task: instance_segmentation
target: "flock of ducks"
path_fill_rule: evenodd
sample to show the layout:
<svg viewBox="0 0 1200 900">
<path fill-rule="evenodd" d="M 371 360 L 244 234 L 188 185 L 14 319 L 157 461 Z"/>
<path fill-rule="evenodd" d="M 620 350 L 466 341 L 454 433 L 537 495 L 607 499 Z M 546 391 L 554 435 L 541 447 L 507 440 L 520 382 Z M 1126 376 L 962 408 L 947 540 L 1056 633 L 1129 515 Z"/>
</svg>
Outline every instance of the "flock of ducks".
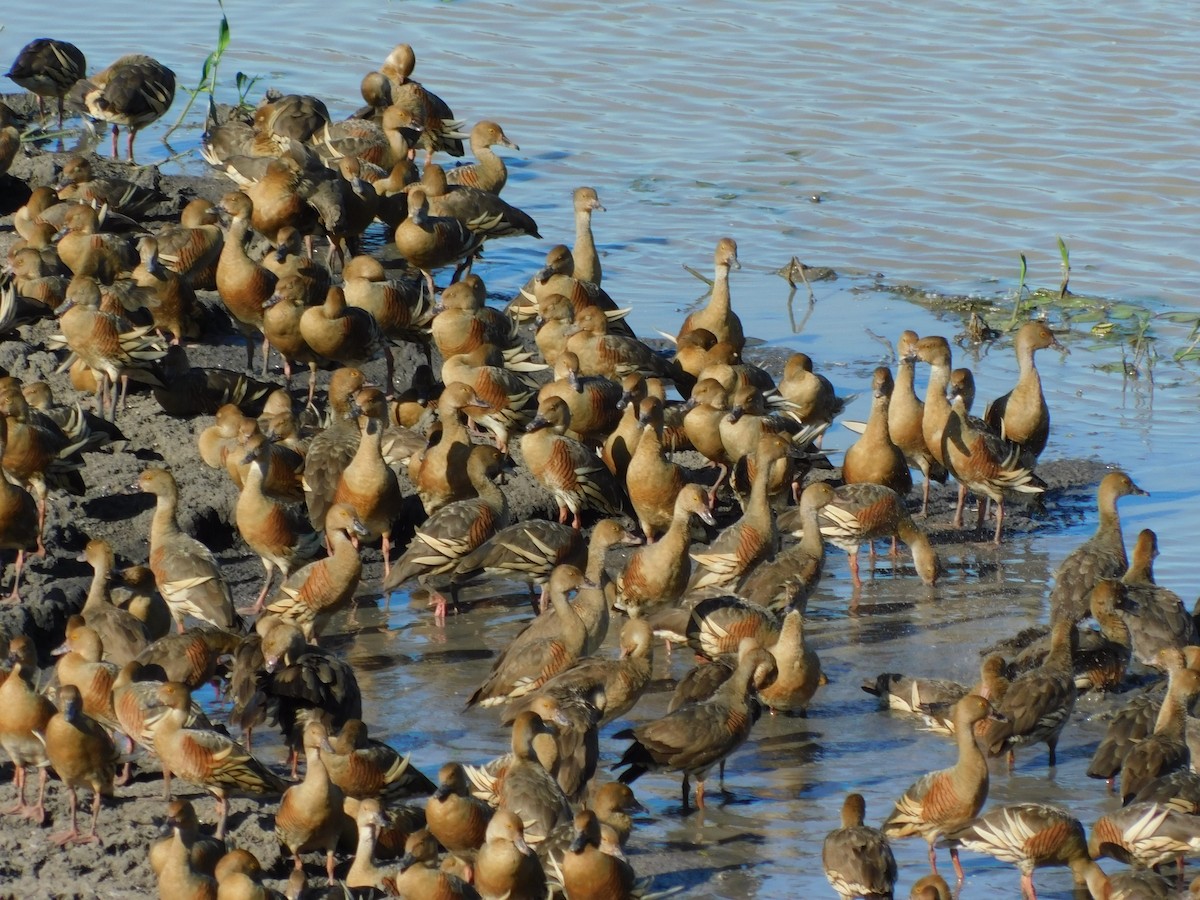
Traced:
<svg viewBox="0 0 1200 900">
<path fill-rule="evenodd" d="M 540 234 L 532 218 L 500 197 L 507 169 L 492 147 L 517 147 L 493 121 L 465 130 L 442 99 L 411 78 L 416 56 L 401 44 L 363 82 L 364 109 L 336 123 L 317 97 L 269 95 L 248 120 L 209 121 L 202 155 L 238 189 L 188 203 L 175 221 L 145 219 L 167 199 L 117 177 L 97 176 L 89 156 L 67 160 L 59 187 L 37 186 L 15 218 L 0 326 L 55 316 L 73 389 L 95 395 L 98 417 L 8 373 L 0 384 L 0 547 L 17 551 L 12 602 L 28 555 L 56 556 L 43 542 L 50 491 L 82 492 L 81 459 L 107 442 L 131 381 L 149 387 L 167 416 L 208 418 L 195 454 L 237 486 L 236 531 L 265 568 L 261 591 L 240 608 L 211 549 L 179 527 L 179 486 L 169 470 L 149 467 L 130 488 L 155 496 L 147 564 L 117 572 L 110 545 L 93 539 L 83 555 L 96 573 L 82 610 L 70 619 L 48 692 L 38 690 L 37 648 L 27 635 L 11 635 L 0 697 L 0 744 L 13 762 L 17 802 L 5 812 L 43 825 L 49 771 L 69 793 L 70 821 L 55 842 L 100 842 L 100 816 L 123 761 L 162 766 L 168 835 L 148 850 L 162 897 L 271 897 L 259 859 L 224 844 L 229 798 L 247 796 L 275 804 L 276 837 L 293 866 L 288 896 L 325 896 L 306 885 L 305 854 L 320 853 L 335 897 L 351 891 L 412 897 L 621 898 L 646 895 L 623 853 L 639 805 L 628 785 L 649 771 L 681 774 L 683 806 L 704 805 L 705 782 L 750 735 L 761 711 L 804 715 L 825 677 L 804 635 L 804 606 L 821 577 L 826 541 L 847 551 L 857 587 L 860 546 L 888 537 L 909 547 L 917 578 L 934 585 L 942 568 L 925 528 L 930 481 L 958 481 L 957 528 L 969 493 L 979 498 L 978 530 L 994 505 L 993 541 L 1001 542 L 1007 505 L 1045 490 L 1034 470 L 1050 430 L 1034 354 L 1060 344 L 1044 321 L 1028 321 L 1014 334 L 1019 376 L 1013 390 L 973 417 L 974 383 L 941 336 L 899 335 L 897 371 L 874 371 L 869 417 L 837 470 L 820 450 L 821 436 L 846 405 L 805 354 L 792 354 L 779 380 L 741 358 L 746 339 L 731 299 L 730 272 L 740 267 L 734 240 L 717 241 L 710 301 L 685 319 L 667 354 L 640 341 L 604 287 L 590 217 L 603 207 L 594 188 L 574 191 L 575 246 L 557 246 L 505 312 L 492 308 L 472 263 L 487 240 Z M 1023 896 L 1034 897 L 1033 869 L 1065 865 L 1094 898 L 1176 897 L 1160 866 L 1200 850 L 1200 779 L 1189 769 L 1200 668 L 1195 627 L 1177 595 L 1153 581 L 1154 533 L 1142 531 L 1128 561 L 1116 507 L 1122 496 L 1145 494 L 1124 472 L 1111 472 L 1098 487 L 1099 527 L 1057 570 L 1047 633 L 1024 633 L 986 658 L 975 686 L 886 672 L 863 689 L 955 739 L 958 760 L 904 790 L 878 829 L 866 825 L 863 796 L 851 793 L 822 851 L 826 877 L 840 897 L 893 897 L 898 873 L 888 840 L 924 837 L 932 871 L 913 886 L 911 897 L 949 898 L 935 851 L 948 846 L 961 887 L 960 849 L 992 855 L 1019 868 Z M 499 707 L 512 730 L 511 753 L 481 767 L 448 761 L 432 780 L 367 731 L 354 667 L 322 646 L 322 635 L 361 591 L 363 544 L 382 545 L 385 597 L 414 580 L 429 589 L 439 623 L 460 604 L 459 589 L 482 577 L 525 581 L 540 613 L 497 657 L 466 706 Z M 989 758 L 1044 741 L 1051 766 L 1080 691 L 1121 686 L 1131 659 L 1166 674 L 1115 718 L 1087 773 L 1117 784 L 1126 806 L 1085 829 L 1068 811 L 1039 802 L 987 806 Z M 128 159 L 138 131 L 170 108 L 175 75 L 148 56 L 125 56 L 87 80 L 85 58 L 71 43 L 40 38 L 23 49 L 7 76 L 26 89 L 94 119 L 128 129 Z M 678 683 L 667 715 L 616 733 L 624 749 L 600 748 L 599 728 L 630 713 L 648 686 L 656 640 L 687 644 L 703 662 Z M 246 338 L 246 372 L 191 367 L 184 347 L 218 332 L 221 319 Z M 558 519 L 514 521 L 498 477 L 516 463 L 542 488 Z M 255 727 L 278 723 L 289 751 L 290 781 L 251 753 Z M 206 834 L 190 801 L 171 798 L 175 779 L 200 786 L 217 798 L 216 834 Z M 221 676 L 233 706 L 224 728 L 211 722 L 191 694 Z M 383 226 L 404 268 L 359 252 L 364 230 Z M 0 173 L 10 166 L 20 142 L 13 113 L 0 106 Z M 427 360 L 398 391 L 394 354 L 414 345 Z M 466 141 L 476 162 L 443 171 L 434 155 L 464 156 Z M 387 384 L 371 386 L 360 367 L 383 358 Z M 90 825 L 78 824 L 76 791 L 92 792 Z M 1095 860 L 1106 855 L 1134 868 L 1106 875 Z M 315 409 L 319 371 L 330 369 L 322 414 Z M 405 498 L 416 494 L 424 514 L 404 522 Z M 619 658 L 602 651 L 608 631 L 619 631 Z M 697 528 L 724 525 L 707 544 L 693 543 Z M 450 284 L 439 292 L 433 273 L 454 266 Z M 296 368 L 309 369 L 307 387 L 291 391 Z M 597 777 L 605 762 L 622 771 L 614 783 Z M 918 366 L 929 367 L 924 397 L 915 389 Z M 314 240 L 328 241 L 327 262 L 313 258 Z M 283 359 L 282 381 L 269 372 L 272 351 Z M 1077 628 L 1090 614 L 1100 631 Z"/>
</svg>

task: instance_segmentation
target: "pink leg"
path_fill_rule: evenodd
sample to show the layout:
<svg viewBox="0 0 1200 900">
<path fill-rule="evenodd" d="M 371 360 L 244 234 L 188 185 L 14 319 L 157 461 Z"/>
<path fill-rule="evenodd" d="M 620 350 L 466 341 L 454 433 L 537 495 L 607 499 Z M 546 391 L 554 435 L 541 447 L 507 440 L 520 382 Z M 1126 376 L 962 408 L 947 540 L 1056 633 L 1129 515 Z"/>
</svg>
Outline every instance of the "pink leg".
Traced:
<svg viewBox="0 0 1200 900">
<path fill-rule="evenodd" d="M 997 505 L 997 522 L 993 540 L 996 545 L 1000 545 L 1002 538 L 1002 533 L 1005 511 L 1004 503 L 1002 499 Z"/>
<path fill-rule="evenodd" d="M 951 848 L 950 853 L 953 865 L 956 873 L 957 885 L 961 886 L 965 880 L 965 876 L 959 860 L 959 854 L 957 848 Z"/>
<path fill-rule="evenodd" d="M 954 518 L 951 525 L 956 528 L 961 528 L 963 525 L 963 513 L 966 495 L 966 486 L 960 483 L 957 504 Z"/>
<path fill-rule="evenodd" d="M 937 875 L 937 869 L 936 852 L 933 843 L 930 843 L 928 849 L 930 866 L 933 873 Z"/>
<path fill-rule="evenodd" d="M 74 787 L 68 786 L 70 817 L 70 829 L 50 836 L 51 841 L 61 846 L 78 841 L 79 835 L 77 824 L 77 816 L 78 798 Z"/>
</svg>

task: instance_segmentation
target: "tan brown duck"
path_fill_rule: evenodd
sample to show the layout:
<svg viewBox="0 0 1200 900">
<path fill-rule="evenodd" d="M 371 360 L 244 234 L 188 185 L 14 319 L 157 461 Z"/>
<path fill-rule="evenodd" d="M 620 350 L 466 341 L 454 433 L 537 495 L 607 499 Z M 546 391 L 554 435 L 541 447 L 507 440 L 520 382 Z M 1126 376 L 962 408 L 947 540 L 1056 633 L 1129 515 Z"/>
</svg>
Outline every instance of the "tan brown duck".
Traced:
<svg viewBox="0 0 1200 900">
<path fill-rule="evenodd" d="M 1035 460 L 1044 450 L 1049 437 L 1050 413 L 1043 394 L 1040 377 L 1035 362 L 1035 351 L 1052 347 L 1066 352 L 1045 321 L 1026 322 L 1018 331 L 1014 343 L 1019 369 L 1018 381 L 1012 390 L 992 402 L 985 411 L 983 419 L 994 431 L 1018 446 Z"/>
<path fill-rule="evenodd" d="M 1076 623 L 1085 616 L 1091 590 L 1100 579 L 1120 579 L 1129 567 L 1122 535 L 1117 503 L 1121 497 L 1132 495 L 1148 496 L 1147 492 L 1136 485 L 1126 473 L 1115 470 L 1103 478 L 1098 490 L 1099 523 L 1093 536 L 1070 553 L 1058 568 L 1050 597 L 1052 615 L 1065 617 Z"/>
<path fill-rule="evenodd" d="M 575 277 L 581 280 L 599 285 L 602 279 L 602 269 L 592 230 L 592 214 L 596 211 L 605 211 L 605 207 L 600 203 L 596 189 L 587 185 L 575 189 L 572 196 L 575 227 L 575 240 L 572 249 Z"/>
<path fill-rule="evenodd" d="M 835 489 L 826 482 L 814 482 L 806 487 L 800 497 L 799 511 L 796 515 L 802 534 L 799 541 L 783 550 L 750 571 L 736 588 L 737 595 L 769 609 L 796 607 L 803 608 L 810 594 L 819 582 L 823 570 L 825 555 L 824 542 L 819 523 L 820 510 L 836 499 Z"/>
<path fill-rule="evenodd" d="M 474 498 L 456 501 L 440 508 L 418 527 L 411 543 L 397 563 L 392 574 L 384 579 L 383 590 L 388 594 L 415 576 L 427 585 L 434 581 L 441 587 L 449 587 L 452 599 L 456 602 L 457 586 L 449 577 L 457 568 L 461 559 L 476 549 L 509 522 L 508 504 L 504 494 L 492 480 L 503 468 L 506 458 L 496 447 L 478 445 L 472 448 L 467 464 L 467 474 L 477 494 Z M 433 589 L 434 602 L 439 606 L 435 618 L 445 620 L 446 599 L 437 589 Z"/>
<path fill-rule="evenodd" d="M 650 543 L 669 528 L 673 519 L 676 498 L 685 484 L 683 468 L 667 459 L 663 443 L 663 404 L 657 397 L 649 397 L 640 404 L 639 416 L 642 432 L 628 465 L 625 476 L 627 492 L 644 535 Z"/>
<path fill-rule="evenodd" d="M 8 657 L 11 667 L 9 674 L 0 685 L 0 743 L 14 766 L 13 781 L 17 790 L 16 802 L 2 811 L 6 815 L 15 815 L 30 819 L 37 825 L 43 824 L 45 817 L 44 799 L 48 761 L 43 736 L 48 723 L 57 711 L 51 701 L 33 687 L 37 674 L 36 649 L 32 639 L 20 634 L 10 644 Z M 38 797 L 33 806 L 26 803 L 26 783 L 30 767 L 39 769 Z"/>
<path fill-rule="evenodd" d="M 842 900 L 863 896 L 887 896 L 893 893 L 897 875 L 897 866 L 888 841 L 878 829 L 865 825 L 865 801 L 860 793 L 847 794 L 841 810 L 841 827 L 832 831 L 825 837 L 822 848 L 822 863 L 826 878 Z"/>
<path fill-rule="evenodd" d="M 741 322 L 737 315 L 732 311 L 729 287 L 729 273 L 731 269 L 740 269 L 740 264 L 737 257 L 737 244 L 732 238 L 724 237 L 718 241 L 714 255 L 714 274 L 711 296 L 706 307 L 690 314 L 685 320 L 677 336 L 677 341 L 692 331 L 702 328 L 713 334 L 717 340 L 729 342 L 740 352 L 745 342 Z"/>
<path fill-rule="evenodd" d="M 112 156 L 118 159 L 117 140 L 120 125 L 128 130 L 127 157 L 133 163 L 133 145 L 137 132 L 166 113 L 174 100 L 176 81 L 174 72 L 148 55 L 130 54 L 121 57 L 89 79 L 80 78 L 70 89 L 69 100 L 89 116 L 112 124 Z"/>
<path fill-rule="evenodd" d="M 303 781 L 288 788 L 283 794 L 275 819 L 275 833 L 283 850 L 292 854 L 296 869 L 303 869 L 302 853 L 314 851 L 326 851 L 326 872 L 331 885 L 335 879 L 334 853 L 344 829 L 343 794 L 340 788 L 332 782 L 322 761 L 321 744 L 328 738 L 325 726 L 318 722 L 311 722 L 304 727 L 303 746 L 306 758 L 305 775 Z"/>
<path fill-rule="evenodd" d="M 111 738 L 105 728 L 83 711 L 83 700 L 77 688 L 67 683 L 59 691 L 59 711 L 47 723 L 44 737 L 47 757 L 51 766 L 67 788 L 70 801 L 70 828 L 49 838 L 60 846 L 72 843 L 100 843 L 97 827 L 102 794 L 112 794 L 118 754 Z M 77 819 L 78 802 L 76 788 L 91 788 L 93 795 L 92 818 L 89 832 L 84 834 L 79 831 Z"/>
<path fill-rule="evenodd" d="M 355 395 L 352 411 L 357 415 L 361 435 L 358 448 L 353 458 L 342 471 L 333 498 L 334 504 L 348 504 L 353 508 L 369 540 L 381 536 L 385 581 L 390 573 L 391 536 L 395 515 L 400 505 L 401 497 L 396 475 L 384 460 L 381 447 L 382 436 L 387 420 L 387 409 L 385 397 L 377 388 L 365 388 Z"/>
<path fill-rule="evenodd" d="M 354 396 L 365 384 L 366 379 L 360 369 L 344 366 L 331 375 L 327 394 L 328 402 L 329 425 L 311 439 L 305 461 L 304 485 L 310 521 L 316 528 L 320 528 L 334 502 L 333 498 L 343 471 L 355 456 L 360 443 L 360 434 L 355 417 L 352 412 Z"/>
<path fill-rule="evenodd" d="M 889 430 L 889 409 L 895 386 L 890 371 L 885 367 L 877 367 L 873 375 L 871 411 L 863 435 L 846 451 L 842 469 L 843 480 L 848 484 L 867 482 L 883 485 L 890 488 L 903 498 L 912 489 L 912 479 L 903 451 L 893 443 Z"/>
<path fill-rule="evenodd" d="M 154 744 L 163 765 L 166 797 L 170 798 L 170 780 L 172 776 L 200 785 L 216 797 L 218 815 L 217 838 L 224 838 L 228 807 L 228 797 L 237 794 L 256 796 L 279 796 L 286 789 L 282 780 L 250 755 L 232 739 L 218 732 L 186 727 L 191 693 L 179 682 L 167 682 L 159 688 L 160 699 L 170 708 L 156 731 Z"/>
<path fill-rule="evenodd" d="M 349 719 L 335 737 L 330 738 L 328 745 L 321 744 L 321 759 L 332 781 L 350 798 L 380 797 L 391 804 L 400 799 L 425 796 L 437 787 L 411 763 L 410 755 L 403 756 L 387 744 L 370 738 L 366 724 L 358 719 Z"/>
<path fill-rule="evenodd" d="M 622 502 L 622 493 L 610 474 L 593 452 L 581 443 L 565 436 L 571 421 L 569 408 L 560 398 L 552 397 L 539 404 L 537 414 L 520 441 L 521 456 L 532 474 L 553 496 L 558 506 L 560 523 L 566 523 L 570 514 L 574 528 L 581 528 L 580 512 L 585 508 L 594 508 L 608 515 L 619 515 Z"/>
<path fill-rule="evenodd" d="M 692 542 L 691 523 L 693 514 L 711 526 L 715 524 L 707 494 L 700 485 L 685 485 L 676 496 L 671 523 L 666 532 L 657 542 L 636 548 L 616 581 L 618 598 L 621 606 L 632 614 L 638 610 L 676 602 L 683 597 L 691 577 L 692 561 L 689 551 Z"/>
<path fill-rule="evenodd" d="M 325 521 L 325 534 L 332 551 L 328 557 L 307 564 L 288 577 L 267 604 L 267 611 L 299 626 L 307 639 L 312 640 L 322 631 L 333 614 L 349 604 L 359 583 L 362 565 L 355 539 L 365 537 L 368 532 L 351 505 L 338 503 L 330 509 Z"/>
<path fill-rule="evenodd" d="M 182 634 L 184 617 L 188 615 L 221 628 L 231 628 L 239 621 L 233 607 L 231 593 L 214 555 L 204 544 L 180 530 L 177 520 L 178 490 L 174 477 L 164 469 L 147 469 L 137 480 L 137 489 L 156 495 L 157 501 L 151 524 L 149 561 L 158 589 L 170 607 L 178 628 Z"/>
<path fill-rule="evenodd" d="M 567 594 L 586 585 L 584 573 L 572 566 L 560 566 L 554 570 L 546 587 L 552 607 L 557 615 L 558 627 L 553 634 L 544 635 L 537 630 L 527 637 L 519 635 L 497 659 L 484 683 L 468 698 L 467 707 L 478 703 L 484 706 L 496 705 L 536 690 L 581 657 L 587 640 L 587 630 L 582 620 L 569 601 Z"/>
<path fill-rule="evenodd" d="M 935 845 L 939 838 L 968 824 L 977 816 L 987 797 L 989 782 L 987 762 L 975 739 L 974 729 L 975 723 L 997 714 L 987 700 L 976 695 L 968 695 L 956 703 L 954 714 L 958 758 L 954 766 L 926 774 L 906 790 L 880 828 L 886 837 L 901 838 L 918 835 L 928 841 L 930 866 L 937 872 Z M 951 846 L 950 853 L 960 886 L 964 877 L 956 846 Z"/>
<path fill-rule="evenodd" d="M 19 602 L 20 577 L 24 566 L 26 553 L 37 550 L 40 542 L 38 532 L 39 512 L 37 503 L 32 494 L 19 484 L 15 484 L 7 478 L 0 477 L 0 548 L 17 551 L 13 588 L 6 598 L 7 603 Z M 4 457 L 7 442 L 8 428 L 8 418 L 0 414 L 0 458 Z"/>
<path fill-rule="evenodd" d="M 115 562 L 111 546 L 104 540 L 92 540 L 86 545 L 83 557 L 93 568 L 93 579 L 81 614 L 89 627 L 96 631 L 101 639 L 107 658 L 119 666 L 123 666 L 138 655 L 148 644 L 149 636 L 145 625 L 126 610 L 119 608 L 112 603 L 109 593 L 109 583 Z"/>
<path fill-rule="evenodd" d="M 688 591 L 732 588 L 750 569 L 778 548 L 778 533 L 767 496 L 769 478 L 755 478 L 742 518 L 722 531 L 703 551 L 690 553 L 697 565 L 688 586 Z M 756 467 L 759 472 L 767 472 L 774 461 L 788 455 L 789 441 L 778 435 L 768 434 L 761 437 L 756 448 Z"/>
<path fill-rule="evenodd" d="M 430 298 L 436 294 L 432 270 L 471 258 L 483 244 L 484 235 L 473 232 L 461 220 L 431 215 L 429 201 L 425 191 L 417 187 L 408 193 L 408 217 L 396 228 L 394 239 L 398 252 L 425 276 Z"/>
</svg>

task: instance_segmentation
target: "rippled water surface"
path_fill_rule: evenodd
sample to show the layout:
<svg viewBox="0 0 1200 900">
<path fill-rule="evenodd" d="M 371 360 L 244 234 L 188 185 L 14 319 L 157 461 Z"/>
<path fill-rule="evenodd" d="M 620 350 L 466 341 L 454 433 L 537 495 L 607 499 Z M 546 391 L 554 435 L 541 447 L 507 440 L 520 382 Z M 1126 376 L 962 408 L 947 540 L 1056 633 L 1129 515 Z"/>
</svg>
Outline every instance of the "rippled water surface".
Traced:
<svg viewBox="0 0 1200 900">
<path fill-rule="evenodd" d="M 705 290 L 680 264 L 708 271 L 716 238 L 735 236 L 744 268 L 733 276 L 733 299 L 749 333 L 773 347 L 805 349 L 844 392 L 864 392 L 872 370 L 901 329 L 957 334 L 963 319 L 934 303 L 913 304 L 884 288 L 901 283 L 1011 303 L 1023 252 L 1034 288 L 1059 284 L 1058 235 L 1070 246 L 1073 290 L 1161 310 L 1194 309 L 1200 229 L 1196 160 L 1200 23 L 1189 4 L 1029 2 L 690 3 L 307 2 L 269 5 L 229 0 L 232 41 L 221 68 L 223 101 L 238 69 L 287 92 L 315 92 L 339 115 L 358 106 L 357 82 L 400 40 L 415 46 L 418 77 L 468 121 L 495 118 L 523 149 L 506 153 L 512 175 L 504 197 L 535 215 L 548 242 L 514 241 L 492 246 L 479 270 L 497 296 L 508 296 L 536 268 L 549 243 L 571 240 L 570 190 L 594 184 L 608 210 L 595 218 L 609 292 L 633 312 L 638 332 L 675 331 L 681 312 Z M 827 895 L 818 852 L 847 789 L 863 791 L 874 823 L 917 775 L 952 762 L 953 747 L 873 708 L 857 685 L 866 677 L 889 670 L 973 680 L 980 647 L 1044 616 L 1047 583 L 1062 557 L 1095 526 L 1091 498 L 1085 492 L 1062 499 L 1047 522 L 1001 548 L 951 549 L 950 574 L 934 593 L 884 570 L 865 587 L 859 616 L 849 616 L 846 558 L 835 552 L 810 610 L 810 632 L 831 678 L 808 719 L 764 719 L 730 765 L 728 801 L 684 817 L 673 777 L 648 775 L 636 786 L 652 814 L 635 834 L 633 864 L 701 897 L 803 897 Z M 1088 457 L 1124 465 L 1153 496 L 1124 502 L 1127 538 L 1149 524 L 1160 532 L 1159 579 L 1190 600 L 1200 588 L 1200 575 L 1189 559 L 1197 527 L 1193 429 L 1198 391 L 1194 367 L 1171 362 L 1188 329 L 1155 320 L 1161 358 L 1153 371 L 1127 380 L 1112 370 L 1132 351 L 1116 338 L 1093 338 L 1091 321 L 1074 322 L 1070 356 L 1041 359 L 1055 427 L 1045 458 Z M 344 639 L 386 734 L 429 772 L 450 754 L 478 761 L 499 753 L 507 740 L 489 713 L 454 714 L 485 672 L 488 656 L 528 618 L 520 605 L 492 605 L 433 629 L 422 608 L 398 602 L 390 613 L 361 611 L 369 630 Z M 96 68 L 133 49 L 152 52 L 193 84 L 218 29 L 216 3 L 26 2 L 0 12 L 0 59 L 42 32 L 73 39 Z M 1106 803 L 1102 788 L 1082 775 L 1101 725 L 1083 721 L 1095 705 L 1083 702 L 1061 745 L 1058 771 L 1047 776 L 1044 749 L 1022 753 L 1014 776 L 994 768 L 991 801 L 1037 798 L 1063 802 L 1090 823 Z M 985 400 L 1006 390 L 1016 376 L 1009 341 L 1003 340 L 969 359 Z M 969 857 L 967 896 L 1015 895 L 1016 873 L 988 859 Z M 792 257 L 839 271 L 839 279 L 815 283 L 815 307 L 773 273 Z M 903 893 L 926 869 L 923 841 L 898 843 Z M 1069 896 L 1069 877 L 1062 871 L 1038 875 L 1043 897 Z M 159 126 L 139 139 L 142 159 L 164 158 Z M 659 690 L 635 710 L 638 722 L 663 711 L 667 694 Z M 172 152 L 195 149 L 199 121 L 172 137 Z M 689 660 L 657 661 L 656 678 L 682 674 Z M 859 399 L 848 415 L 863 419 L 867 403 Z M 845 447 L 848 433 L 833 432 L 828 443 Z M 187 156 L 172 165 L 200 170 Z"/>
</svg>

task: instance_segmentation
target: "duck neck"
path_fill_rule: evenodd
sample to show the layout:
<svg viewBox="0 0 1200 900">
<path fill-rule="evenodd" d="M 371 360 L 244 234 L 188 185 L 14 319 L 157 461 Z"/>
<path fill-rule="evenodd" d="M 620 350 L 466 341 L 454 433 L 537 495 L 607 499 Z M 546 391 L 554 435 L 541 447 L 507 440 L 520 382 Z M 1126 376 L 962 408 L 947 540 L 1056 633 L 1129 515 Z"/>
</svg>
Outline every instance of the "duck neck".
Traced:
<svg viewBox="0 0 1200 900">
<path fill-rule="evenodd" d="M 1157 716 L 1154 729 L 1154 733 L 1180 740 L 1184 737 L 1186 718 L 1186 702 L 1176 688 L 1176 670 L 1172 670 L 1167 693 Z"/>
<path fill-rule="evenodd" d="M 1119 515 L 1117 504 L 1119 497 L 1107 491 L 1103 491 L 1098 500 L 1099 523 L 1097 530 L 1097 536 L 1105 533 L 1114 532 L 1117 541 L 1121 542 L 1122 555 L 1124 555 L 1124 548 Z"/>
<path fill-rule="evenodd" d="M 351 867 L 346 876 L 346 884 L 352 888 L 375 887 L 380 882 L 382 874 L 375 864 L 373 858 L 376 841 L 375 826 L 371 825 L 359 826 L 358 833 L 358 841 L 354 858 Z"/>
<path fill-rule="evenodd" d="M 948 416 L 952 407 L 946 395 L 950 373 L 949 363 L 930 363 L 931 372 L 926 392 L 925 405 L 927 410 Z"/>
<path fill-rule="evenodd" d="M 894 385 L 893 398 L 902 396 L 906 398 L 910 396 L 916 402 L 920 402 L 915 390 L 915 364 L 911 359 L 901 358 L 898 362 Z"/>
<path fill-rule="evenodd" d="M 97 560 L 93 563 L 94 573 L 83 609 L 85 613 L 90 609 L 94 609 L 104 605 L 108 602 L 108 583 L 111 573 L 111 564 L 106 558 Z"/>
<path fill-rule="evenodd" d="M 822 557 L 824 552 L 824 540 L 820 530 L 819 521 L 820 509 L 815 506 L 802 503 L 800 514 L 802 533 L 800 541 L 800 545 L 807 554 L 812 557 Z"/>
<path fill-rule="evenodd" d="M 152 548 L 171 536 L 179 533 L 179 529 L 176 516 L 178 500 L 177 493 L 173 492 L 158 494 L 156 502 L 155 511 L 152 519 L 150 531 L 150 540 Z"/>
<path fill-rule="evenodd" d="M 507 521 L 508 515 L 508 506 L 507 499 L 504 493 L 485 473 L 483 476 L 473 480 L 473 485 L 479 498 L 495 513 L 501 522 Z"/>
<path fill-rule="evenodd" d="M 958 757 L 953 770 L 956 775 L 981 778 L 986 785 L 988 777 L 987 761 L 977 742 L 973 723 L 956 723 L 955 736 L 958 752 Z"/>
<path fill-rule="evenodd" d="M 871 410 L 863 434 L 862 439 L 873 444 L 889 443 L 888 421 L 889 399 L 885 394 L 873 398 Z"/>
<path fill-rule="evenodd" d="M 725 263 L 720 263 L 715 266 L 713 283 L 710 301 L 708 306 L 709 310 L 722 316 L 727 316 L 731 309 L 731 300 L 729 286 L 729 280 L 730 266 Z"/>
<path fill-rule="evenodd" d="M 601 280 L 601 267 L 594 241 L 591 225 L 591 210 L 577 210 L 575 214 L 575 240 L 572 254 L 574 261 L 575 277 L 581 281 L 599 284 Z"/>
<path fill-rule="evenodd" d="M 770 469 L 773 459 L 762 454 L 757 454 L 755 458 L 755 475 L 745 509 L 744 518 L 760 522 L 764 520 L 768 523 L 773 524 L 768 498 L 768 490 L 770 478 Z"/>
</svg>

